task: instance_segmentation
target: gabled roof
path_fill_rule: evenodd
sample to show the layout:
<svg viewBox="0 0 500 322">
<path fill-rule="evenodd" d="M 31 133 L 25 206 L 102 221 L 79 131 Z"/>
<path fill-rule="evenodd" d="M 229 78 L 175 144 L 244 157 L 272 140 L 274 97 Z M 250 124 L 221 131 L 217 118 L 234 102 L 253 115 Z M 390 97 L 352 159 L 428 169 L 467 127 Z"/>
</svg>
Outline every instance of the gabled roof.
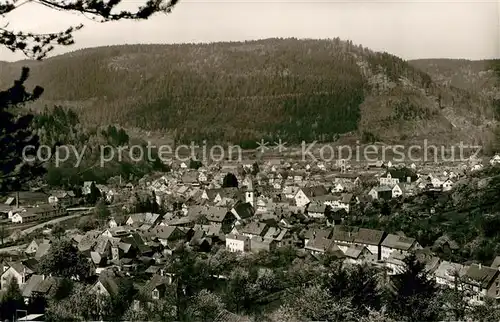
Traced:
<svg viewBox="0 0 500 322">
<path fill-rule="evenodd" d="M 204 211 L 205 216 L 209 221 L 214 222 L 222 222 L 225 218 L 228 212 L 227 208 L 221 207 L 206 206 L 206 208 Z"/>
<path fill-rule="evenodd" d="M 354 240 L 355 244 L 356 243 L 371 245 L 379 245 L 382 243 L 385 233 L 385 232 L 378 230 L 368 229 L 364 228 L 360 228 Z"/>
<path fill-rule="evenodd" d="M 381 245 L 381 246 L 402 250 L 407 250 L 417 241 L 413 238 L 407 237 L 390 234 L 384 239 L 384 240 Z"/>
<path fill-rule="evenodd" d="M 47 193 L 43 192 L 23 191 L 18 191 L 20 192 L 16 192 L 19 194 L 19 199 L 20 203 L 27 202 L 47 202 L 49 196 Z M 9 196 L 16 198 L 16 193 L 13 193 Z"/>
<path fill-rule="evenodd" d="M 198 179 L 199 173 L 195 171 L 188 171 L 183 174 L 181 179 L 183 183 L 188 184 L 197 183 L 198 181 Z"/>
<path fill-rule="evenodd" d="M 327 208 L 328 207 L 324 204 L 316 202 L 311 202 L 307 207 L 307 212 L 310 213 L 322 213 L 324 214 Z"/>
<path fill-rule="evenodd" d="M 382 192 L 386 192 L 390 193 L 392 192 L 392 188 L 388 186 L 384 186 L 386 185 L 382 186 L 373 187 L 372 190 L 376 191 L 378 193 Z"/>
<path fill-rule="evenodd" d="M 305 239 L 313 239 L 317 237 L 327 238 L 328 239 L 332 236 L 332 232 L 334 232 L 330 229 L 308 229 L 305 233 L 304 235 Z"/>
<path fill-rule="evenodd" d="M 252 222 L 247 225 L 241 229 L 241 233 L 250 234 L 252 235 L 263 236 L 267 230 L 268 227 L 267 224 L 259 222 Z"/>
<path fill-rule="evenodd" d="M 270 227 L 263 237 L 266 238 L 272 239 L 277 241 L 281 241 L 284 237 L 288 231 L 287 229 L 276 228 L 274 227 Z"/>
<path fill-rule="evenodd" d="M 251 319 L 237 315 L 226 310 L 223 310 L 216 318 L 214 321 L 215 322 L 251 322 Z"/>
<path fill-rule="evenodd" d="M 219 236 L 221 232 L 222 226 L 222 224 L 218 223 L 212 223 L 208 225 L 201 225 L 197 224 L 194 226 L 194 230 L 197 231 L 201 230 L 201 231 L 205 232 L 206 236 Z"/>
<path fill-rule="evenodd" d="M 344 252 L 345 256 L 354 259 L 358 259 L 363 252 L 367 252 L 371 254 L 368 249 L 364 246 L 357 245 L 353 245 L 350 247 Z"/>
<path fill-rule="evenodd" d="M 83 252 L 84 251 L 89 250 L 94 246 L 97 241 L 97 238 L 102 234 L 98 231 L 89 231 L 82 237 L 78 244 L 78 247 L 79 251 Z"/>
<path fill-rule="evenodd" d="M 37 259 L 39 259 L 48 253 L 49 249 L 50 251 L 51 244 L 47 243 L 41 243 L 38 248 L 36 252 L 34 257 Z"/>
<path fill-rule="evenodd" d="M 255 213 L 255 211 L 251 204 L 249 203 L 238 202 L 233 208 L 233 209 L 236 213 L 241 219 L 247 219 L 253 217 L 253 216 Z"/>
<path fill-rule="evenodd" d="M 171 239 L 169 238 L 173 236 L 173 233 L 177 231 L 178 232 L 184 234 L 178 227 L 174 226 L 156 226 L 152 231 L 155 237 L 156 237 L 160 239 Z"/>
<path fill-rule="evenodd" d="M 139 234 L 135 233 L 134 233 L 130 236 L 126 237 L 122 239 L 122 243 L 129 244 L 137 248 L 140 253 L 145 253 L 151 251 L 151 248 L 147 245 Z"/>
<path fill-rule="evenodd" d="M 153 275 L 151 279 L 141 288 L 140 293 L 144 295 L 149 297 L 154 289 L 155 289 L 161 286 L 165 286 L 168 285 L 168 281 L 167 277 L 156 274 L 154 275 Z"/>
<path fill-rule="evenodd" d="M 482 288 L 487 288 L 493 281 L 499 273 L 499 271 L 493 268 L 476 264 L 472 264 L 466 272 L 465 277 L 471 282 L 478 285 Z"/>
<path fill-rule="evenodd" d="M 342 202 L 346 204 L 350 203 L 353 200 L 354 196 L 352 193 L 346 193 L 342 194 Z"/>
<path fill-rule="evenodd" d="M 358 227 L 353 227 L 338 225 L 340 226 L 335 226 L 333 230 L 333 240 L 342 242 L 346 242 L 350 243 L 354 242 L 354 241 L 357 236 L 359 229 Z"/>
<path fill-rule="evenodd" d="M 497 269 L 500 267 L 500 256 L 496 256 L 492 264 L 491 265 L 492 268 Z"/>
<path fill-rule="evenodd" d="M 22 289 L 22 293 L 23 297 L 31 297 L 32 295 L 32 291 L 43 281 L 44 277 L 43 275 L 38 275 L 34 274 L 36 275 L 32 275 Z"/>
<path fill-rule="evenodd" d="M 226 240 L 229 239 L 239 240 L 244 241 L 248 241 L 251 239 L 248 236 L 236 234 L 227 234 L 226 236 Z"/>
<path fill-rule="evenodd" d="M 301 188 L 301 189 L 306 196 L 309 197 L 313 197 L 322 196 L 328 194 L 328 190 L 322 185 L 320 185 L 318 186 L 307 187 Z"/>
<path fill-rule="evenodd" d="M 27 275 L 35 273 L 32 270 L 21 262 L 20 261 L 17 261 L 13 262 L 7 262 L 7 265 L 16 271 L 17 273 L 22 274 L 23 274 L 24 271 Z"/>
<path fill-rule="evenodd" d="M 405 178 L 410 177 L 411 177 L 413 182 L 416 178 L 416 177 L 415 173 L 410 169 L 406 168 L 397 169 L 393 169 L 391 168 L 385 173 L 383 177 L 387 177 L 387 176 L 390 172 L 391 177 L 394 178 L 398 179 L 401 181 L 406 181 L 407 179 Z"/>
<path fill-rule="evenodd" d="M 118 294 L 119 290 L 119 285 L 118 287 L 119 279 L 119 278 L 113 274 L 113 273 L 108 270 L 103 272 L 99 275 L 98 281 L 101 283 L 111 296 L 114 296 Z"/>
<path fill-rule="evenodd" d="M 147 212 L 149 213 L 140 213 L 132 214 L 129 216 L 129 220 L 131 218 L 134 223 L 140 223 L 151 224 L 151 225 L 155 224 L 158 219 L 160 218 L 160 214 L 156 214 Z"/>
<path fill-rule="evenodd" d="M 305 246 L 305 249 L 316 251 L 326 252 L 327 251 L 334 245 L 334 240 L 332 239 L 327 239 L 320 236 L 318 236 L 314 238 L 309 240 Z"/>
<path fill-rule="evenodd" d="M 464 270 L 464 266 L 460 264 L 447 261 L 442 261 L 434 273 L 435 277 L 446 278 L 454 278 L 457 273 L 460 278 L 468 270 Z"/>
</svg>

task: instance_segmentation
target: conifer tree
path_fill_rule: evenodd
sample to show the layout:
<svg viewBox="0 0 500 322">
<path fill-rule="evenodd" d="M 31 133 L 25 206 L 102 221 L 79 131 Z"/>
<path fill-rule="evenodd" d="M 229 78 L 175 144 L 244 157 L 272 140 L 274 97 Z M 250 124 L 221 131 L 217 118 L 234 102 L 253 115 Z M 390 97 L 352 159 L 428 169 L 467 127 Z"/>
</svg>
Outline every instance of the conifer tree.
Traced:
<svg viewBox="0 0 500 322">
<path fill-rule="evenodd" d="M 432 277 L 425 271 L 425 264 L 418 260 L 415 254 L 411 253 L 404 260 L 405 267 L 403 272 L 394 276 L 392 282 L 394 291 L 388 302 L 391 310 L 395 318 L 399 320 L 403 319 L 406 321 L 437 321 L 441 307 L 436 301 L 438 290 L 436 283 Z"/>
<path fill-rule="evenodd" d="M 29 76 L 29 69 L 23 67 L 20 79 L 16 81 L 13 86 L 5 91 L 0 91 L 0 156 L 0 193 L 13 190 L 20 190 L 23 185 L 35 176 L 41 175 L 44 171 L 42 164 L 37 158 L 36 153 L 39 147 L 39 139 L 37 135 L 33 134 L 31 127 L 33 119 L 33 115 L 19 113 L 16 108 L 23 104 L 37 99 L 42 93 L 43 89 L 39 87 L 34 88 L 33 93 L 28 93 L 23 85 Z"/>
</svg>

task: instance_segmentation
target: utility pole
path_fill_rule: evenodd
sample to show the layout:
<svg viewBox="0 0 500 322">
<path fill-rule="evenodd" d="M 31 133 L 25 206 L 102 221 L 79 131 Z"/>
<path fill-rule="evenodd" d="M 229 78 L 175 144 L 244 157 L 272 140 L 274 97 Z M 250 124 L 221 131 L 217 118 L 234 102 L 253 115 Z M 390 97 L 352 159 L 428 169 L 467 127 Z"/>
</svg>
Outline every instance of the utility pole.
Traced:
<svg viewBox="0 0 500 322">
<path fill-rule="evenodd" d="M 4 244 L 5 228 L 5 223 L 2 221 L 0 224 L 0 232 L 1 242 L 2 246 Z"/>
</svg>

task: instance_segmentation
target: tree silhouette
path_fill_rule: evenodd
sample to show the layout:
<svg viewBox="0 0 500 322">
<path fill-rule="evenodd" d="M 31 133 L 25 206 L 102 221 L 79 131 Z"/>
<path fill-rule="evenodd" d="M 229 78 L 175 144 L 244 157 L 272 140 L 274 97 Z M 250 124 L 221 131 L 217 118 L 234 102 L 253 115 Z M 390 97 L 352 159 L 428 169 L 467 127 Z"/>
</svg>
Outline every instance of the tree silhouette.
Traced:
<svg viewBox="0 0 500 322">
<path fill-rule="evenodd" d="M 6 289 L 1 301 L 1 312 L 3 320 L 7 319 L 11 319 L 15 314 L 17 309 L 24 309 L 24 304 L 22 295 L 18 281 L 16 278 L 12 277 L 8 282 Z"/>
<path fill-rule="evenodd" d="M 58 277 L 73 278 L 75 277 L 81 280 L 88 278 L 90 274 L 90 264 L 86 257 L 75 248 L 70 241 L 63 239 L 62 240 L 58 240 L 53 243 L 48 253 L 41 258 L 39 265 L 40 272 L 47 275 L 51 274 Z"/>
<path fill-rule="evenodd" d="M 201 167 L 203 166 L 202 162 L 198 160 L 192 159 L 190 159 L 189 164 L 189 168 L 192 169 L 197 170 Z"/>
<path fill-rule="evenodd" d="M 177 4 L 178 0 L 148 0 L 134 11 L 127 11 L 123 10 L 116 13 L 115 9 L 123 2 L 119 0 L 108 1 L 98 0 L 34 0 L 30 2 L 58 11 L 79 13 L 97 22 L 105 23 L 104 22 L 124 20 L 145 20 L 157 13 L 170 13 L 174 6 Z M 63 31 L 41 34 L 19 31 L 7 29 L 8 23 L 0 28 L 0 44 L 14 52 L 19 51 L 23 52 L 28 57 L 40 60 L 47 56 L 48 53 L 54 49 L 54 46 L 66 46 L 74 44 L 73 33 L 83 27 L 83 25 L 72 26 Z M 22 1 L 9 1 L 4 3 L 0 3 L 0 15 L 5 16 L 27 3 Z"/>
<path fill-rule="evenodd" d="M 108 221 L 111 215 L 111 214 L 107 206 L 104 201 L 102 201 L 102 200 L 98 202 L 95 207 L 95 211 L 97 218 L 103 226 Z"/>
<path fill-rule="evenodd" d="M 12 112 L 13 108 L 24 103 L 38 99 L 44 90 L 37 85 L 32 93 L 26 92 L 24 84 L 29 74 L 29 69 L 24 67 L 21 76 L 10 89 L 0 92 L 0 150 L 2 157 L 0 161 L 0 192 L 19 190 L 23 183 L 30 180 L 35 176 L 40 176 L 44 171 L 42 164 L 36 162 L 36 152 L 39 145 L 39 137 L 33 134 L 31 127 L 33 115 L 27 114 L 20 116 Z M 179 0 L 149 0 L 135 11 L 112 11 L 123 1 L 119 0 L 108 1 L 98 0 L 35 0 L 33 1 L 7 1 L 0 4 L 0 16 L 4 17 L 28 2 L 38 4 L 54 10 L 80 13 L 93 20 L 99 22 L 126 20 L 145 20 L 157 13 L 169 13 Z M 62 31 L 44 34 L 39 34 L 8 29 L 8 23 L 0 27 L 0 45 L 14 52 L 20 51 L 30 58 L 41 60 L 56 46 L 67 46 L 74 44 L 73 32 L 82 28 L 83 25 L 74 26 Z M 32 145 L 25 153 L 23 158 L 23 150 Z"/>
<path fill-rule="evenodd" d="M 259 166 L 257 162 L 254 162 L 252 166 L 252 169 L 251 174 L 255 176 L 256 175 L 260 172 Z"/>
<path fill-rule="evenodd" d="M 39 140 L 38 136 L 33 134 L 31 127 L 33 119 L 33 115 L 17 113 L 14 112 L 15 108 L 25 103 L 35 100 L 42 94 L 43 90 L 41 87 L 35 87 L 32 93 L 27 93 L 24 84 L 29 75 L 29 68 L 23 68 L 20 79 L 15 81 L 13 86 L 5 91 L 0 91 L 0 154 L 2 157 L 0 160 L 0 192 L 19 190 L 28 181 L 34 177 L 44 173 L 44 169 L 41 162 L 37 161 L 36 155 L 39 145 Z"/>
<path fill-rule="evenodd" d="M 87 202 L 90 204 L 95 205 L 100 198 L 102 197 L 101 192 L 96 186 L 94 181 L 91 185 L 90 188 L 90 192 L 87 197 Z"/>
<path fill-rule="evenodd" d="M 222 186 L 223 188 L 234 187 L 238 187 L 238 181 L 235 175 L 231 173 L 229 173 L 224 177 Z"/>
<path fill-rule="evenodd" d="M 439 316 L 439 312 L 442 308 L 438 304 L 436 300 L 438 289 L 434 280 L 425 270 L 425 264 L 419 261 L 414 253 L 412 253 L 404 259 L 405 269 L 401 274 L 395 275 L 393 279 L 394 290 L 393 299 L 389 301 L 391 309 L 396 317 L 405 317 L 409 321 L 436 321 Z"/>
</svg>

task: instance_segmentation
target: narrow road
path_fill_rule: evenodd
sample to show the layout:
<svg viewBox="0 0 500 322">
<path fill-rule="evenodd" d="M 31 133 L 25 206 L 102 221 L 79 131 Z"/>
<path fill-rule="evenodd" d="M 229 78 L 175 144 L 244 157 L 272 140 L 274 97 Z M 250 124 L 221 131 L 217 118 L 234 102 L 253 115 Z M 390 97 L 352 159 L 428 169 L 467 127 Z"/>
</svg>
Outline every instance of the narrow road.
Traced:
<svg viewBox="0 0 500 322">
<path fill-rule="evenodd" d="M 68 220 L 89 215 L 93 214 L 95 210 L 91 209 L 92 210 L 83 211 L 71 214 L 66 216 L 55 218 L 51 220 L 44 222 L 20 231 L 22 235 L 26 235 L 31 233 L 38 229 L 43 228 L 48 225 L 52 225 Z M 18 245 L 2 248 L 0 248 L 0 252 L 8 252 L 20 249 L 27 246 L 27 244 L 22 245 Z M 11 240 L 11 236 L 9 236 L 4 238 L 4 242 L 8 242 Z M 121 204 L 109 205 L 108 208 L 116 207 L 125 203 L 119 203 Z"/>
</svg>

